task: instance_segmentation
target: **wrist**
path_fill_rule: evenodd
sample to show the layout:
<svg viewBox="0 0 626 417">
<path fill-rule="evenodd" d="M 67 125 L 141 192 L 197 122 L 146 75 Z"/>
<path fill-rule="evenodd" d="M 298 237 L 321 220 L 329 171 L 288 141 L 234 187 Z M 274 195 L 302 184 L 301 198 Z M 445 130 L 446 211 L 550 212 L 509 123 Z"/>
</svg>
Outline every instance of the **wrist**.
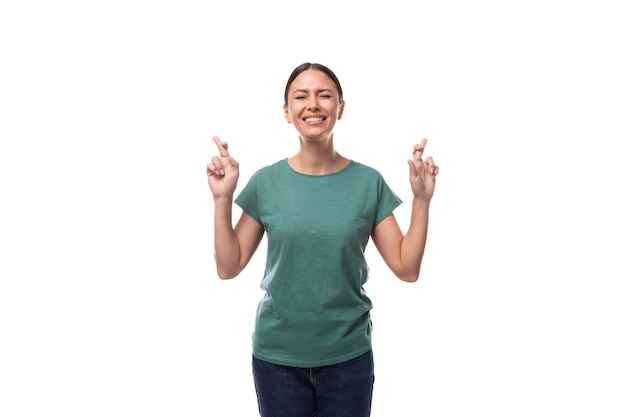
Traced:
<svg viewBox="0 0 626 417">
<path fill-rule="evenodd" d="M 430 199 L 425 199 L 414 196 L 413 198 L 412 205 L 413 209 L 428 211 L 430 204 Z"/>
<path fill-rule="evenodd" d="M 231 205 L 233 202 L 233 196 L 231 195 L 229 196 L 214 196 L 213 198 L 214 202 L 216 205 L 221 204 L 227 204 Z"/>
</svg>

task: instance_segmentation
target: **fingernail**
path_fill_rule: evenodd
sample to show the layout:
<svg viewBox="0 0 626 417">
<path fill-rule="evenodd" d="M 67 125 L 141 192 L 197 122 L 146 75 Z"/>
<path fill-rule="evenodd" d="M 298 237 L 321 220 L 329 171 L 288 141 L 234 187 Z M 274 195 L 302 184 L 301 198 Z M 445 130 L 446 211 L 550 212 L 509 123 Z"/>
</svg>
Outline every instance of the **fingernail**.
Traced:
<svg viewBox="0 0 626 417">
<path fill-rule="evenodd" d="M 220 175 L 224 175 L 225 173 L 225 171 L 224 170 L 220 170 L 219 173 Z"/>
<path fill-rule="evenodd" d="M 434 167 L 431 167 L 429 170 L 429 171 L 431 174 L 434 173 Z"/>
</svg>

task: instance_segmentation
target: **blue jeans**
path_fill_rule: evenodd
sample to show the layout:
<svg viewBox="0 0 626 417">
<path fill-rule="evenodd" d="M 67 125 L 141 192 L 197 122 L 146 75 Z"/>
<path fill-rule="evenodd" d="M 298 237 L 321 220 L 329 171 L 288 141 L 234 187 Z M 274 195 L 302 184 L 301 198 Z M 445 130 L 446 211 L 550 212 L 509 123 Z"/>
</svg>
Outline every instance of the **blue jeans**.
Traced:
<svg viewBox="0 0 626 417">
<path fill-rule="evenodd" d="M 252 365 L 258 404 L 261 417 L 370 417 L 374 378 L 374 366 L 372 349 L 357 358 L 334 365 L 314 368 L 302 368 L 277 365 L 260 360 L 253 356 Z"/>
</svg>

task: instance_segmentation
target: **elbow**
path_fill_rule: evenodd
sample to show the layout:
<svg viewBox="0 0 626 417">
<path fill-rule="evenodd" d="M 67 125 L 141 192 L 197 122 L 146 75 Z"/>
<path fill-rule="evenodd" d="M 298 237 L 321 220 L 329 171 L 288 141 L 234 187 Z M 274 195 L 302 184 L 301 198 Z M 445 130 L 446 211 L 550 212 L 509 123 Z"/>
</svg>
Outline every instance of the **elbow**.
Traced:
<svg viewBox="0 0 626 417">
<path fill-rule="evenodd" d="M 239 272 L 238 271 L 221 269 L 222 268 L 217 268 L 217 273 L 218 277 L 222 280 L 229 280 L 238 276 Z"/>
<path fill-rule="evenodd" d="M 242 269 L 243 268 L 239 268 L 237 264 L 233 262 L 226 262 L 218 258 L 217 253 L 215 253 L 214 257 L 216 264 L 216 270 L 218 277 L 222 280 L 228 280 L 234 278 L 238 276 Z"/>
<path fill-rule="evenodd" d="M 218 277 L 221 278 L 219 279 L 224 281 L 229 280 L 234 278 L 237 276 L 234 274 L 225 274 L 218 272 Z"/>
<path fill-rule="evenodd" d="M 398 275 L 398 278 L 402 281 L 410 283 L 416 283 L 419 277 L 419 274 L 407 274 L 405 275 Z"/>
<path fill-rule="evenodd" d="M 402 281 L 410 283 L 414 283 L 417 282 L 420 274 L 420 269 L 418 268 L 417 270 L 405 271 L 400 271 L 396 272 L 396 276 Z"/>
</svg>

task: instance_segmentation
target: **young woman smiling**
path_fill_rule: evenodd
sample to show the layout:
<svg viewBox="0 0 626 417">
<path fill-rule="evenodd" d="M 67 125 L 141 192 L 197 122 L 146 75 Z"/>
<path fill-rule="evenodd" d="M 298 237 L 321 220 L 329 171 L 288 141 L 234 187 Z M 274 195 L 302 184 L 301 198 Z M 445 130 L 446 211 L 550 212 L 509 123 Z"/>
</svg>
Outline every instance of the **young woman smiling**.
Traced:
<svg viewBox="0 0 626 417">
<path fill-rule="evenodd" d="M 415 145 L 409 164 L 409 182 L 413 192 L 411 219 L 406 235 L 401 230 L 392 211 L 402 203 L 377 170 L 338 154 L 333 146 L 333 129 L 343 115 L 345 104 L 340 82 L 330 69 L 321 64 L 305 63 L 292 70 L 284 94 L 284 117 L 298 132 L 300 148 L 295 155 L 257 170 L 235 200 L 234 195 L 239 174 L 239 164 L 229 153 L 227 144 L 217 137 L 213 138 L 219 152 L 207 166 L 208 181 L 215 203 L 214 220 L 215 258 L 218 276 L 223 279 L 235 278 L 247 265 L 263 237 L 267 233 L 267 258 L 261 286 L 266 292 L 258 306 L 252 349 L 252 366 L 260 415 L 264 417 L 361 417 L 370 415 L 374 378 L 370 312 L 373 305 L 362 287 L 368 279 L 368 266 L 363 253 L 370 238 L 393 273 L 402 281 L 415 282 L 418 278 L 427 238 L 429 208 L 439 168 L 431 157 L 423 158 L 426 139 Z M 232 202 L 242 207 L 242 215 L 232 228 Z"/>
</svg>

